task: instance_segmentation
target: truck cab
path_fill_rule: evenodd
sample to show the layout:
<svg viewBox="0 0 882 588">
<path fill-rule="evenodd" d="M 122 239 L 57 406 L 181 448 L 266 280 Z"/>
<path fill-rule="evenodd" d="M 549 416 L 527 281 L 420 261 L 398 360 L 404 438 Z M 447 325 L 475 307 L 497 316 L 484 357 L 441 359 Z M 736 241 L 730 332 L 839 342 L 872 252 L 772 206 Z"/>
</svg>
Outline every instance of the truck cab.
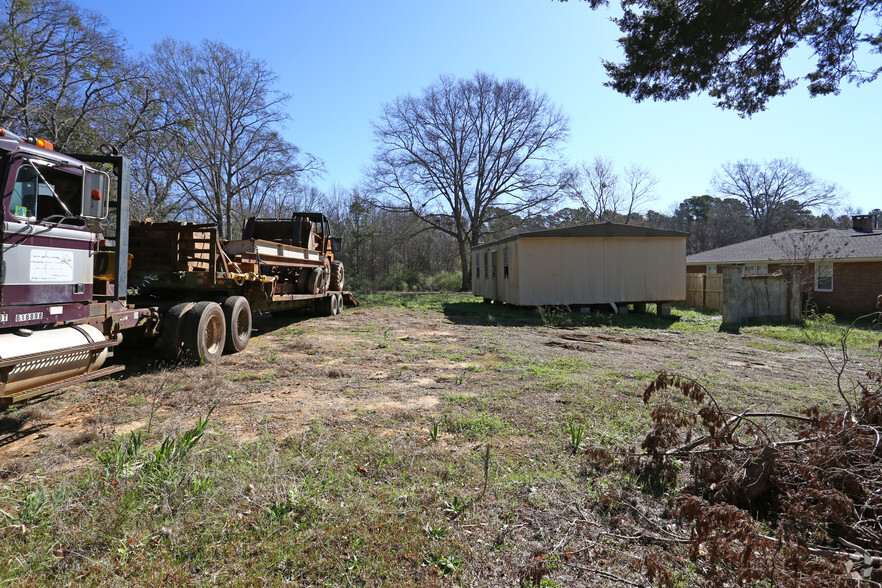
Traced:
<svg viewBox="0 0 882 588">
<path fill-rule="evenodd" d="M 37 141 L 32 143 L 3 130 L 0 139 L 0 158 L 3 172 L 2 187 L 2 278 L 0 282 L 0 329 L 75 320 L 89 317 L 89 304 L 93 299 L 93 258 L 98 249 L 101 234 L 100 223 L 107 219 L 110 181 L 108 174 L 71 157 L 53 151 L 48 143 Z"/>
<path fill-rule="evenodd" d="M 119 188 L 127 178 L 127 159 L 114 156 L 71 156 L 56 152 L 50 143 L 30 137 L 23 138 L 0 127 L 0 245 L 0 406 L 8 405 L 75 383 L 120 371 L 121 366 L 100 369 L 110 354 L 109 349 L 118 343 L 120 329 L 139 320 L 139 312 L 125 309 L 125 270 L 110 264 L 121 244 L 115 239 L 127 219 L 127 196 Z M 85 162 L 91 157 L 112 166 L 117 173 L 116 206 L 111 205 L 113 183 L 109 172 Z M 97 277 L 96 267 L 106 266 Z"/>
</svg>

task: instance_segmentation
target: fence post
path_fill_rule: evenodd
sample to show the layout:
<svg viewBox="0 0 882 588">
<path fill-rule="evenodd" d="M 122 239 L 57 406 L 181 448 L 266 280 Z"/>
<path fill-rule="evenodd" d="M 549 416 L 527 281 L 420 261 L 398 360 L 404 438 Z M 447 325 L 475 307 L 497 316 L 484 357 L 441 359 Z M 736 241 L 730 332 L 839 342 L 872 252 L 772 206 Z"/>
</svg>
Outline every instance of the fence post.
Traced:
<svg viewBox="0 0 882 588">
<path fill-rule="evenodd" d="M 707 274 L 702 272 L 701 277 L 701 282 L 702 304 L 702 308 L 707 308 Z"/>
</svg>

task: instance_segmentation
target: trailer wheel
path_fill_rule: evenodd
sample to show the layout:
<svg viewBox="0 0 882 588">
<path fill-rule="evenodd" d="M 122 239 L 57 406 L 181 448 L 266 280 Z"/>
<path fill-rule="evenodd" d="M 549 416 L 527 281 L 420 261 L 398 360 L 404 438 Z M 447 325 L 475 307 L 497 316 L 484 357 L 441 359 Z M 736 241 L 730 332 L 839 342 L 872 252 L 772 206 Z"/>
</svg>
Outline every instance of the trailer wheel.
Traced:
<svg viewBox="0 0 882 588">
<path fill-rule="evenodd" d="M 336 295 L 332 294 L 321 299 L 321 314 L 324 316 L 333 316 L 338 314 L 338 301 Z"/>
<path fill-rule="evenodd" d="M 337 298 L 337 314 L 341 314 L 342 313 L 344 309 L 344 305 L 342 293 L 338 293 L 334 296 Z"/>
<path fill-rule="evenodd" d="M 250 337 L 252 325 L 252 318 L 249 304 L 246 298 L 239 296 L 233 296 L 228 298 L 223 302 L 222 307 L 225 319 L 226 332 L 224 353 L 236 353 L 244 350 L 247 346 Z"/>
<path fill-rule="evenodd" d="M 184 322 L 184 318 L 194 305 L 192 302 L 176 304 L 165 313 L 161 327 L 161 344 L 163 357 L 170 361 L 175 361 L 180 358 L 183 342 Z"/>
<path fill-rule="evenodd" d="M 344 267 L 342 262 L 338 261 L 332 261 L 330 268 L 330 280 L 329 289 L 333 291 L 338 291 L 343 289 L 344 279 Z"/>
<path fill-rule="evenodd" d="M 196 303 L 184 318 L 184 347 L 191 360 L 197 363 L 216 363 L 220 358 L 223 352 L 226 334 L 224 313 L 219 304 L 208 301 Z"/>
</svg>

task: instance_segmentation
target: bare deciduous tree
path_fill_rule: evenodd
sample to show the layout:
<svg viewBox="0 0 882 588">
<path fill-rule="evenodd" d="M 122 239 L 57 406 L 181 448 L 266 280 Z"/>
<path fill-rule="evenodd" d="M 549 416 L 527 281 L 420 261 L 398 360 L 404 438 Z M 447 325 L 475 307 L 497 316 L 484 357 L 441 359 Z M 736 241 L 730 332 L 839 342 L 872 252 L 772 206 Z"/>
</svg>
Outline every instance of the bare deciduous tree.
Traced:
<svg viewBox="0 0 882 588">
<path fill-rule="evenodd" d="M 231 238 L 234 211 L 241 208 L 239 200 L 246 196 L 253 198 L 279 190 L 294 189 L 302 175 L 320 171 L 321 165 L 316 158 L 306 154 L 280 136 L 279 129 L 286 118 L 283 109 L 287 96 L 274 90 L 276 76 L 265 63 L 220 42 L 204 41 L 198 46 L 167 39 L 154 47 L 152 62 L 158 84 L 180 120 L 186 121 L 175 130 L 184 166 L 178 183 L 181 189 L 209 220 L 217 222 L 220 234 L 227 238 Z"/>
<path fill-rule="evenodd" d="M 289 218 L 294 211 L 323 211 L 326 215 L 329 197 L 315 186 L 289 185 L 278 182 L 268 182 L 256 185 L 243 192 L 242 198 L 238 202 L 238 206 L 234 212 L 235 219 L 241 221 L 250 216 L 261 216 L 271 218 Z"/>
<path fill-rule="evenodd" d="M 548 209 L 568 182 L 568 172 L 560 165 L 557 150 L 568 134 L 568 120 L 543 94 L 529 91 L 522 82 L 511 79 L 500 81 L 485 73 L 477 73 L 470 79 L 443 77 L 416 96 L 403 96 L 384 106 L 379 121 L 373 125 L 377 144 L 371 178 L 376 204 L 387 210 L 414 214 L 426 226 L 452 236 L 458 244 L 463 289 L 469 289 L 471 280 L 469 247 L 479 244 L 485 226 L 501 214 L 519 214 Z"/>
<path fill-rule="evenodd" d="M 655 186 L 659 182 L 648 170 L 638 165 L 632 165 L 626 168 L 621 176 L 615 171 L 615 166 L 611 159 L 598 156 L 590 162 L 583 162 L 578 168 L 574 180 L 568 189 L 568 195 L 583 207 L 589 220 L 597 222 L 604 221 L 620 220 L 627 224 L 638 209 L 653 199 Z"/>
<path fill-rule="evenodd" d="M 605 211 L 613 211 L 617 207 L 619 196 L 619 178 L 615 171 L 613 162 L 609 159 L 598 156 L 592 161 L 581 163 L 568 189 L 568 194 L 583 207 L 590 221 L 599 221 L 603 219 Z"/>
<path fill-rule="evenodd" d="M 132 183 L 131 202 L 131 213 L 133 218 L 142 220 L 149 218 L 159 222 L 175 219 L 184 214 L 186 207 L 182 192 L 177 188 L 180 176 L 182 153 L 178 148 L 177 142 L 167 133 L 163 132 L 142 133 L 129 145 L 132 156 L 131 179 Z"/>
<path fill-rule="evenodd" d="M 0 48 L 0 125 L 14 127 L 17 133 L 46 137 L 61 151 L 91 150 L 102 142 L 124 143 L 141 129 L 141 116 L 152 106 L 155 96 L 143 91 L 149 80 L 143 70 L 125 56 L 121 40 L 99 14 L 81 9 L 67 0 L 5 0 L 2 5 L 3 17 Z"/>
<path fill-rule="evenodd" d="M 628 224 L 636 212 L 655 198 L 655 190 L 659 180 L 647 169 L 638 165 L 634 164 L 624 169 L 624 189 L 626 190 L 625 199 L 627 204 L 624 223 Z"/>
<path fill-rule="evenodd" d="M 778 231 L 787 224 L 789 216 L 807 210 L 834 205 L 838 199 L 836 184 L 822 182 L 791 160 L 785 159 L 776 159 L 761 163 L 745 160 L 734 163 L 725 163 L 712 180 L 713 187 L 722 196 L 740 199 L 749 209 L 758 236 L 766 236 Z"/>
</svg>

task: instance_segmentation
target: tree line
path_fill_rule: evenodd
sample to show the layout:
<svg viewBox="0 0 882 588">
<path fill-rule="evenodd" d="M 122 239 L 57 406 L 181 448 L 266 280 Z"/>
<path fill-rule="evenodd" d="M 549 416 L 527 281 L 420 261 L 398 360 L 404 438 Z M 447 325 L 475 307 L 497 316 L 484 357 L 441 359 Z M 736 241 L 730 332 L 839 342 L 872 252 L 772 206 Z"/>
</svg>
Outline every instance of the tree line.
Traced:
<svg viewBox="0 0 882 588">
<path fill-rule="evenodd" d="M 62 152 L 92 152 L 102 143 L 112 144 L 133 160 L 133 212 L 137 217 L 170 218 L 200 218 L 216 222 L 223 236 L 232 237 L 243 216 L 280 211 L 296 206 L 309 199 L 308 178 L 321 171 L 321 162 L 285 139 L 282 134 L 287 96 L 276 90 L 277 78 L 267 64 L 221 42 L 207 40 L 195 45 L 168 39 L 155 44 L 151 52 L 133 59 L 123 50 L 123 40 L 98 13 L 84 10 L 68 0 L 4 0 L 0 52 L 0 124 L 21 134 L 46 138 Z"/>
<path fill-rule="evenodd" d="M 415 94 L 397 97 L 384 105 L 373 127 L 376 148 L 368 174 L 360 185 L 321 192 L 312 183 L 324 171 L 322 162 L 283 137 L 288 96 L 277 90 L 278 79 L 266 63 L 216 40 L 194 44 L 168 39 L 158 42 L 149 53 L 133 59 L 121 48 L 123 41 L 101 15 L 83 10 L 68 0 L 4 0 L 0 61 L 0 126 L 52 141 L 61 152 L 89 152 L 102 143 L 111 143 L 133 159 L 132 211 L 135 218 L 216 222 L 223 237 L 235 238 L 247 216 L 284 217 L 296 210 L 325 210 L 345 243 L 343 256 L 351 286 L 361 288 L 470 288 L 470 247 L 517 232 L 608 221 L 687 231 L 691 253 L 798 226 L 838 226 L 843 221 L 829 210 L 838 203 L 837 186 L 817 179 L 791 160 L 725 162 L 712 179 L 713 195 L 690 196 L 665 213 L 645 209 L 655 198 L 658 179 L 640 164 L 623 167 L 604 157 L 573 164 L 561 154 L 570 133 L 566 115 L 542 93 L 515 79 L 500 80 L 482 71 L 461 79 L 445 76 Z"/>
</svg>

